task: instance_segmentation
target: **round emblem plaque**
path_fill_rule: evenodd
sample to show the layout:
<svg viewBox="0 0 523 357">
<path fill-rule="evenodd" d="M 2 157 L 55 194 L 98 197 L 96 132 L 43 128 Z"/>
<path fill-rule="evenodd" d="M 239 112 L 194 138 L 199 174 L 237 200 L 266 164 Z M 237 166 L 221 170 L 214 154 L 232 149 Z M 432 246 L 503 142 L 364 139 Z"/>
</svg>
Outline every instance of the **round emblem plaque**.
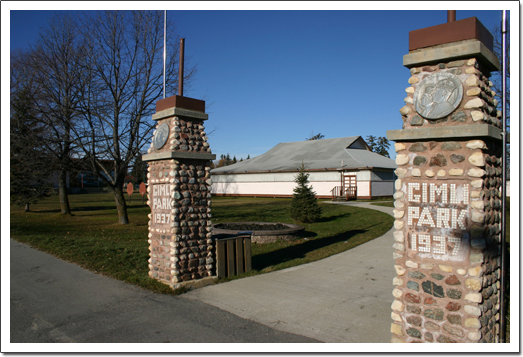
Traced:
<svg viewBox="0 0 523 357">
<path fill-rule="evenodd" d="M 164 146 L 167 141 L 169 134 L 169 128 L 168 124 L 164 123 L 163 122 L 157 129 L 155 134 L 153 138 L 153 145 L 156 150 L 158 150 Z"/>
<path fill-rule="evenodd" d="M 463 87 L 459 78 L 455 74 L 441 72 L 432 74 L 421 81 L 414 93 L 414 103 L 416 111 L 422 116 L 427 119 L 438 119 L 446 116 L 456 109 L 459 105 L 463 96 Z"/>
</svg>

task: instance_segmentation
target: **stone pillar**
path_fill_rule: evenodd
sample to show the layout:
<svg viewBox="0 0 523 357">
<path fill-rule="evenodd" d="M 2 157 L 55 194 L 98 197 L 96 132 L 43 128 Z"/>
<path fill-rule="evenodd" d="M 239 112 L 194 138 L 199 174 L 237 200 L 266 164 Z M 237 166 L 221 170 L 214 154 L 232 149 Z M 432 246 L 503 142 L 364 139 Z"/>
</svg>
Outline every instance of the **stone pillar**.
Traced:
<svg viewBox="0 0 523 357">
<path fill-rule="evenodd" d="M 203 123 L 209 118 L 205 111 L 205 102 L 181 96 L 173 96 L 157 102 L 156 111 L 152 118 L 157 124 L 148 154 L 143 156 L 143 161 L 148 162 L 148 204 L 150 208 L 148 241 L 150 246 L 149 273 L 151 277 L 176 288 L 189 283 L 193 285 L 204 285 L 211 282 L 216 273 L 215 264 L 215 249 L 212 237 L 211 208 L 211 191 L 210 164 L 215 158 L 209 146 Z"/>
<path fill-rule="evenodd" d="M 392 326 L 392 342 L 470 342 L 498 342 L 500 295 L 500 242 L 502 163 L 501 112 L 496 109 L 497 102 L 489 80 L 490 72 L 498 70 L 499 62 L 492 52 L 492 36 L 475 17 L 454 22 L 409 32 L 409 54 L 404 56 L 404 65 L 411 71 L 405 104 L 400 111 L 403 121 L 403 130 L 387 131 L 388 139 L 395 141 L 396 156 L 395 209 L 394 253 L 396 276 L 393 281 Z"/>
</svg>

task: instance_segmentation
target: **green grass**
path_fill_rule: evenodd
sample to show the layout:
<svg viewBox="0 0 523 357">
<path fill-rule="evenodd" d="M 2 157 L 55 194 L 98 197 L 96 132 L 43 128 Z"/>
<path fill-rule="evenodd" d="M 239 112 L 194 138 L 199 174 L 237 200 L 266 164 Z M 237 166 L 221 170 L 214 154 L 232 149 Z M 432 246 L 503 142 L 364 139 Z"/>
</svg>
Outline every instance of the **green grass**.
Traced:
<svg viewBox="0 0 523 357">
<path fill-rule="evenodd" d="M 370 204 L 373 205 L 389 207 L 394 207 L 394 202 L 392 201 L 387 201 L 385 202 L 375 202 Z"/>
<path fill-rule="evenodd" d="M 319 202 L 323 210 L 322 218 L 317 222 L 309 224 L 303 224 L 305 231 L 304 238 L 294 241 L 282 241 L 265 244 L 252 244 L 252 265 L 255 273 L 262 273 L 286 268 L 318 260 L 341 252 L 366 242 L 382 235 L 390 229 L 393 223 L 393 218 L 389 215 L 373 210 Z M 249 221 L 294 223 L 289 214 L 290 199 L 244 198 L 220 198 L 213 200 L 213 223 Z"/>
<path fill-rule="evenodd" d="M 89 270 L 160 293 L 171 294 L 175 293 L 168 286 L 148 277 L 148 265 L 149 253 L 147 240 L 149 207 L 141 204 L 141 197 L 136 192 L 128 208 L 130 225 L 119 225 L 113 197 L 111 193 L 70 195 L 70 202 L 73 212 L 72 216 L 61 216 L 57 195 L 31 206 L 31 212 L 24 212 L 22 207 L 11 206 L 11 238 L 27 244 L 65 260 L 75 263 Z M 249 275 L 277 270 L 321 259 L 341 252 L 380 236 L 392 227 L 393 220 L 391 216 L 377 211 L 319 202 L 325 213 L 319 222 L 305 225 L 306 230 L 304 238 L 291 242 L 278 242 L 261 245 L 253 244 L 253 270 Z M 236 221 L 262 221 L 292 223 L 288 211 L 291 199 L 242 198 L 214 198 L 212 207 L 213 223 Z"/>
</svg>

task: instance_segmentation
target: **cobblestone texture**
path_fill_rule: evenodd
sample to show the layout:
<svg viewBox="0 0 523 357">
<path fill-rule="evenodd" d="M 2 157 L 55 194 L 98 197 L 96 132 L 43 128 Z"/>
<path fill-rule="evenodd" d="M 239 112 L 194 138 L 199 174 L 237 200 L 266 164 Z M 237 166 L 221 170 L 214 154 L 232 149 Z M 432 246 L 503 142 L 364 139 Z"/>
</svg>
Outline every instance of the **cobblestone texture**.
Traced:
<svg viewBox="0 0 523 357">
<path fill-rule="evenodd" d="M 163 207 L 162 212 L 169 212 L 169 218 L 158 224 L 151 213 L 149 224 L 149 242 L 150 248 L 149 275 L 153 278 L 173 286 L 181 282 L 199 279 L 215 275 L 215 247 L 212 237 L 211 204 L 211 190 L 210 161 L 198 159 L 168 159 L 149 162 L 148 173 L 148 204 L 154 212 L 153 191 L 155 185 L 168 185 L 169 189 L 168 195 L 169 201 L 168 207 Z M 211 152 L 204 129 L 203 121 L 176 117 L 161 119 L 158 124 L 166 123 L 170 126 L 169 144 L 157 151 L 151 146 L 148 153 L 167 152 L 180 152 L 207 153 Z"/>
<path fill-rule="evenodd" d="M 394 253 L 396 272 L 401 272 L 394 282 L 398 302 L 403 302 L 406 308 L 398 314 L 392 338 L 392 342 L 425 342 L 429 343 L 480 342 L 496 342 L 499 331 L 499 301 L 500 279 L 501 199 L 500 189 L 502 182 L 501 142 L 487 138 L 463 140 L 455 138 L 411 142 L 395 142 L 397 170 L 396 190 L 402 191 L 403 195 L 395 195 L 395 241 L 401 240 L 401 246 L 395 245 Z M 455 126 L 458 132 L 460 125 L 487 124 L 501 128 L 501 113 L 496 108 L 497 102 L 489 80 L 490 73 L 474 58 L 412 68 L 404 106 L 400 110 L 404 129 L 424 127 Z M 410 182 L 441 182 L 456 180 L 470 183 L 470 201 L 465 243 L 467 253 L 462 260 L 445 261 L 413 255 L 409 248 L 410 236 L 407 210 L 408 206 L 406 184 Z M 435 72 L 450 72 L 458 76 L 464 85 L 463 98 L 459 106 L 443 120 L 430 121 L 417 114 L 413 102 L 413 96 L 418 84 L 426 77 Z"/>
</svg>

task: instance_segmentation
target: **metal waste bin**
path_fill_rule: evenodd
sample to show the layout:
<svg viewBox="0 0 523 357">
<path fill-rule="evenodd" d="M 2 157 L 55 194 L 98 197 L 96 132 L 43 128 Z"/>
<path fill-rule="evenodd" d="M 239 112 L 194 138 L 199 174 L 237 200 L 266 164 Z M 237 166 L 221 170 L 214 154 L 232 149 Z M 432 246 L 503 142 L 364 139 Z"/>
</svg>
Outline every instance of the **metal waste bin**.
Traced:
<svg viewBox="0 0 523 357">
<path fill-rule="evenodd" d="M 215 236 L 216 242 L 217 272 L 217 277 L 229 277 L 247 272 L 251 270 L 251 238 L 252 232 L 240 232 L 237 234 L 220 234 Z"/>
</svg>

